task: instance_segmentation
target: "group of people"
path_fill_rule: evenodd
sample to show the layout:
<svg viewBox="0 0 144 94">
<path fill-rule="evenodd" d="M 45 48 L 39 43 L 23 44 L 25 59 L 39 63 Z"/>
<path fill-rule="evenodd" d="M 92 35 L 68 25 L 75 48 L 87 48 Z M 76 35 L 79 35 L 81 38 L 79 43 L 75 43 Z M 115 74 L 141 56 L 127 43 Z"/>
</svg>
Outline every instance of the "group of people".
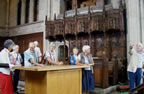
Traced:
<svg viewBox="0 0 144 94">
<path fill-rule="evenodd" d="M 130 49 L 129 53 L 130 57 L 130 62 L 128 62 L 128 68 L 127 68 L 130 86 L 130 91 L 137 87 L 141 84 L 142 84 L 143 73 L 143 69 L 142 71 L 144 64 L 143 66 L 144 62 L 144 48 L 142 44 L 143 43 L 139 43 L 135 45 L 132 43 L 130 45 Z"/>
<path fill-rule="evenodd" d="M 74 55 L 70 56 L 70 64 L 73 65 L 85 65 L 85 64 L 90 66 L 88 68 L 84 68 L 83 70 L 82 81 L 82 91 L 87 94 L 89 94 L 90 89 L 91 90 L 94 90 L 95 86 L 94 88 L 94 82 L 93 71 L 93 67 L 92 67 L 94 64 L 93 58 L 91 53 L 90 52 L 90 46 L 86 45 L 84 45 L 82 49 L 83 53 L 82 51 L 78 56 L 78 49 L 76 48 L 73 49 L 73 54 Z"/>
<path fill-rule="evenodd" d="M 57 55 L 55 51 L 56 46 L 54 43 L 50 43 L 49 48 L 45 53 L 43 57 L 42 54 L 39 47 L 38 48 L 38 43 L 37 41 L 31 42 L 29 43 L 28 48 L 24 53 L 24 57 L 23 58 L 19 52 L 19 46 L 15 44 L 12 40 L 9 39 L 4 42 L 4 48 L 1 50 L 0 55 L 0 64 L 8 64 L 9 67 L 0 67 L 0 93 L 3 94 L 12 94 L 15 92 L 17 92 L 17 88 L 19 79 L 19 70 L 14 70 L 14 66 L 21 66 L 22 62 L 24 62 L 24 66 L 27 67 L 38 66 L 42 67 L 46 64 L 44 64 L 39 63 L 44 59 L 48 62 L 47 64 L 50 65 L 61 65 L 65 64 L 61 61 L 58 61 L 57 59 Z M 82 49 L 83 52 L 78 55 L 78 49 L 76 48 L 73 49 L 73 54 L 70 58 L 70 64 L 73 65 L 88 65 L 90 66 L 84 69 L 83 68 L 82 83 L 82 90 L 87 94 L 89 94 L 89 90 L 94 90 L 94 81 L 92 67 L 94 64 L 94 62 L 92 56 L 90 52 L 90 46 L 86 45 L 84 45 Z"/>
</svg>

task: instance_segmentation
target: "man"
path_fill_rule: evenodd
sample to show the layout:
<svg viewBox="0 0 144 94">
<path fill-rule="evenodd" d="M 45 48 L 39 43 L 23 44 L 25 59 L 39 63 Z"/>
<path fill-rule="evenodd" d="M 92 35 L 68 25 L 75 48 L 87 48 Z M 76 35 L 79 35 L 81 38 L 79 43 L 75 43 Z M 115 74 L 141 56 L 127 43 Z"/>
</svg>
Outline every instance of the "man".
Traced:
<svg viewBox="0 0 144 94">
<path fill-rule="evenodd" d="M 33 42 L 30 42 L 29 45 L 28 51 L 27 49 L 24 53 L 24 65 L 25 67 L 36 66 L 43 66 L 43 65 L 38 63 L 38 57 L 35 51 L 35 46 Z"/>
<path fill-rule="evenodd" d="M 140 84 L 142 76 L 142 70 L 144 58 L 143 47 L 144 46 L 140 43 L 139 42 L 136 46 L 136 51 L 134 48 L 134 44 L 131 44 L 130 47 L 130 52 L 129 50 L 130 58 L 130 62 L 129 62 L 127 70 L 129 74 L 130 87 L 130 91 L 131 90 L 135 88 L 135 84 L 137 88 Z"/>
<path fill-rule="evenodd" d="M 3 64 L 7 64 L 9 67 L 10 68 L 0 67 L 0 87 L 1 91 L 0 94 L 13 94 L 13 90 L 12 79 L 12 68 L 15 66 L 11 63 L 10 54 L 10 53 L 14 45 L 14 42 L 11 40 L 9 39 L 5 41 L 4 44 L 4 48 L 0 53 L 0 63 Z"/>
<path fill-rule="evenodd" d="M 63 63 L 64 62 L 59 62 L 57 59 L 56 52 L 55 51 L 55 47 L 56 47 L 54 43 L 50 43 L 50 46 L 48 51 L 46 51 L 45 58 L 46 60 L 47 58 L 48 63 L 52 65 L 62 65 Z"/>
<path fill-rule="evenodd" d="M 35 47 L 35 51 L 38 57 L 38 62 L 41 62 L 42 56 L 42 54 L 40 48 L 37 46 L 39 45 L 38 41 L 34 41 Z"/>
</svg>

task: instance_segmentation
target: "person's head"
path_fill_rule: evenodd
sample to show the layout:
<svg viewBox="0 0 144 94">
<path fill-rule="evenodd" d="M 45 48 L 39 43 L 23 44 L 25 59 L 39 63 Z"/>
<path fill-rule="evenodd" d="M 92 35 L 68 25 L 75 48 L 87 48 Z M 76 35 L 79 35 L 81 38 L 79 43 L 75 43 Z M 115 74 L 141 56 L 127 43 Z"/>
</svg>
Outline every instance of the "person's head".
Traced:
<svg viewBox="0 0 144 94">
<path fill-rule="evenodd" d="M 29 44 L 29 48 L 31 52 L 34 52 L 35 46 L 34 42 L 30 42 Z"/>
<path fill-rule="evenodd" d="M 39 43 L 37 42 L 39 41 L 34 41 L 35 47 L 37 47 Z"/>
<path fill-rule="evenodd" d="M 143 47 L 142 43 L 138 43 L 137 45 L 136 43 L 136 51 L 138 52 L 142 52 L 143 51 Z"/>
<path fill-rule="evenodd" d="M 16 54 L 17 53 L 19 52 L 19 45 L 15 45 L 13 48 L 13 50 Z"/>
<path fill-rule="evenodd" d="M 12 50 L 15 44 L 11 39 L 9 39 L 5 41 L 4 44 L 4 48 L 8 49 L 9 51 L 13 51 Z"/>
<path fill-rule="evenodd" d="M 51 42 L 49 47 L 51 52 L 53 52 L 55 50 L 56 46 L 53 42 Z"/>
<path fill-rule="evenodd" d="M 77 48 L 73 48 L 73 54 L 76 55 L 78 54 L 78 49 Z"/>
<path fill-rule="evenodd" d="M 83 51 L 86 55 L 90 54 L 90 46 L 88 45 L 84 45 L 82 49 Z"/>
</svg>

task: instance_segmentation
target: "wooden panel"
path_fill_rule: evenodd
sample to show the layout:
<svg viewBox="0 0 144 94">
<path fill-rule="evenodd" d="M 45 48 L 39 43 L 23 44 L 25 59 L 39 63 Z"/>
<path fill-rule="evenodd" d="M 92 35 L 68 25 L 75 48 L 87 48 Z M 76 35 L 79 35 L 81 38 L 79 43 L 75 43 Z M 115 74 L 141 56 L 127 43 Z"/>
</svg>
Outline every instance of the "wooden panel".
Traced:
<svg viewBox="0 0 144 94">
<path fill-rule="evenodd" d="M 82 92 L 82 70 L 80 69 L 76 69 L 72 70 L 60 70 L 56 71 L 40 72 L 34 72 L 26 71 L 26 76 L 25 81 L 26 85 L 25 90 L 25 94 L 41 94 L 39 93 L 44 94 L 81 94 Z"/>
<path fill-rule="evenodd" d="M 48 87 L 47 91 L 48 93 L 46 94 L 81 94 L 82 92 L 82 88 L 81 90 L 82 86 L 82 79 L 81 70 L 79 69 L 75 70 L 70 70 L 58 71 L 48 72 L 47 75 L 47 82 L 48 86 L 47 89 Z"/>
<path fill-rule="evenodd" d="M 94 76 L 95 86 L 101 86 L 102 84 L 102 64 L 95 64 L 96 67 L 94 67 Z"/>
<path fill-rule="evenodd" d="M 42 53 L 43 51 L 43 33 L 37 33 L 33 34 L 24 35 L 13 37 L 12 38 L 16 44 L 18 44 L 20 47 L 20 53 L 22 53 L 29 48 L 28 47 L 29 42 L 32 42 L 37 40 L 39 42 L 39 46 L 41 50 Z"/>
<path fill-rule="evenodd" d="M 46 76 L 47 78 L 46 73 L 47 72 L 34 72 L 26 71 L 25 74 L 26 75 L 25 78 L 25 94 L 41 94 L 39 93 L 44 94 L 48 94 L 46 93 L 47 89 L 47 84 L 46 86 L 47 81 Z"/>
</svg>

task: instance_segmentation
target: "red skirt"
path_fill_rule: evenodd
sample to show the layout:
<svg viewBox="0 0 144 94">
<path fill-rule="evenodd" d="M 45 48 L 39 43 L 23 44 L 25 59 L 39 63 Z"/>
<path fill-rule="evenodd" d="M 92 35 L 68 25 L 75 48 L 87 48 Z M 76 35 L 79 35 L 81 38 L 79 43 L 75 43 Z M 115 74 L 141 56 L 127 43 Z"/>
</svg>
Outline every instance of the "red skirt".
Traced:
<svg viewBox="0 0 144 94">
<path fill-rule="evenodd" d="M 6 75 L 2 73 L 0 73 L 0 94 L 13 94 L 13 90 L 12 79 L 12 72 L 10 75 Z"/>
</svg>

